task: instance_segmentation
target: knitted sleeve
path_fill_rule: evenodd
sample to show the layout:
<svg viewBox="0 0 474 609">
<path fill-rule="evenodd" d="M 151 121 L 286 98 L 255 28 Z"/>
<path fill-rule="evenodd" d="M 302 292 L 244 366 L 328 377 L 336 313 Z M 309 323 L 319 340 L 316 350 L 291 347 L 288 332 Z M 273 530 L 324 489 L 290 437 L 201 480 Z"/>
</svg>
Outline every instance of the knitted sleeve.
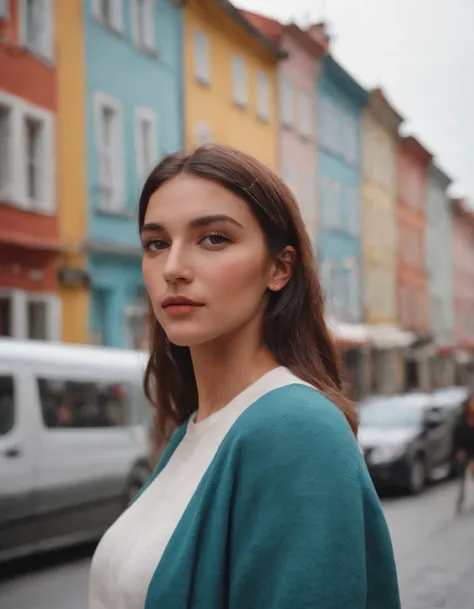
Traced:
<svg viewBox="0 0 474 609">
<path fill-rule="evenodd" d="M 229 589 L 229 609 L 400 609 L 397 579 L 391 543 L 384 517 L 355 440 L 343 415 L 332 403 L 310 388 L 301 387 L 296 390 L 280 391 L 278 401 L 261 408 L 258 417 L 254 417 L 242 440 L 235 483 L 233 512 L 230 526 Z"/>
</svg>

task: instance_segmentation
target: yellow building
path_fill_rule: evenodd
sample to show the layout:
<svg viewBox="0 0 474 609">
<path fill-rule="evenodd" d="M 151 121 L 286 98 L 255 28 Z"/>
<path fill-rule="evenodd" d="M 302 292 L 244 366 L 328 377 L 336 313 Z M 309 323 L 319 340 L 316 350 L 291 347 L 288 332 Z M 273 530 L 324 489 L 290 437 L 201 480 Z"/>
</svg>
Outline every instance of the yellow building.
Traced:
<svg viewBox="0 0 474 609">
<path fill-rule="evenodd" d="M 271 168 L 277 169 L 278 144 L 277 63 L 285 55 L 252 26 L 230 2 L 209 0 L 189 0 L 185 5 L 184 13 L 185 131 L 185 144 L 188 149 L 209 141 L 233 146 L 256 157 Z"/>
<path fill-rule="evenodd" d="M 373 368 L 372 373 L 373 384 L 371 391 L 383 393 L 391 393 L 402 389 L 403 377 L 401 353 L 408 336 L 397 327 L 397 197 L 398 187 L 397 164 L 398 131 L 403 119 L 390 105 L 379 88 L 370 93 L 363 121 L 362 141 L 363 163 L 362 209 L 363 225 L 364 302 L 366 321 L 375 346 L 372 355 Z"/>
<path fill-rule="evenodd" d="M 83 0 L 55 0 L 55 39 L 57 48 L 56 61 L 58 96 L 57 130 L 58 144 L 58 198 L 61 238 L 64 245 L 64 251 L 60 266 L 60 294 L 62 305 L 62 340 L 69 342 L 88 343 L 88 290 L 86 285 L 84 269 L 86 264 L 85 258 L 78 250 L 78 245 L 86 233 L 86 180 L 85 157 L 86 133 L 85 108 L 85 78 Z"/>
</svg>

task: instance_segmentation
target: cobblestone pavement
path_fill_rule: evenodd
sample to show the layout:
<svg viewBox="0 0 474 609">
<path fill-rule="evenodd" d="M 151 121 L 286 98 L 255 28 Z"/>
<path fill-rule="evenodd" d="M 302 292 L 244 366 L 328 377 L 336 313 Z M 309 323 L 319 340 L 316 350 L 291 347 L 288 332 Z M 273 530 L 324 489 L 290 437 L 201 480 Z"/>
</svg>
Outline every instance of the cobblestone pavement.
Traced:
<svg viewBox="0 0 474 609">
<path fill-rule="evenodd" d="M 469 507 L 463 515 L 456 517 L 454 511 L 456 487 L 453 483 L 439 485 L 418 497 L 392 497 L 383 499 L 384 509 L 391 532 L 397 561 L 402 597 L 403 609 L 474 609 L 474 508 Z M 0 609 L 86 609 L 88 571 L 92 548 L 29 560 L 16 567 L 14 573 L 10 567 L 0 577 Z M 474 506 L 474 482 L 471 489 L 470 505 Z"/>
</svg>

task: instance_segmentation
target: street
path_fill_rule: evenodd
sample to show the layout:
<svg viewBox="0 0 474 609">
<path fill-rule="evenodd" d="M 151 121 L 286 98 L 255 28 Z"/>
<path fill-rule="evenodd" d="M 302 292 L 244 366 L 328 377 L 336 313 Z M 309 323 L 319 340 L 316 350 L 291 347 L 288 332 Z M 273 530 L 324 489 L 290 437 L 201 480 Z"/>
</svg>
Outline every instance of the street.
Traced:
<svg viewBox="0 0 474 609">
<path fill-rule="evenodd" d="M 383 499 L 384 510 L 389 524 L 395 549 L 401 589 L 403 609 L 468 609 L 474 606 L 474 506 L 474 487 L 469 489 L 468 496 L 470 503 L 463 515 L 456 517 L 454 510 L 456 488 L 453 482 L 437 485 L 418 497 L 389 496 Z M 92 547 L 26 561 L 13 573 L 10 568 L 3 572 L 0 581 L 0 609 L 86 609 L 88 571 Z"/>
</svg>

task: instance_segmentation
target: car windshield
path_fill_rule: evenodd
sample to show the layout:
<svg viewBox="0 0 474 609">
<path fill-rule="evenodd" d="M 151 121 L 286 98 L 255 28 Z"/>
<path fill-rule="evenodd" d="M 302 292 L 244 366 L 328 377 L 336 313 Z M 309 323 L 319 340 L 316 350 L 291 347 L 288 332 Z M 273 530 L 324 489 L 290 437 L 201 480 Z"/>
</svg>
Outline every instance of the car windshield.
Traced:
<svg viewBox="0 0 474 609">
<path fill-rule="evenodd" d="M 421 424 L 423 416 L 423 409 L 416 405 L 412 404 L 387 400 L 388 401 L 370 403 L 360 408 L 360 427 L 395 428 L 410 428 L 417 427 Z"/>
</svg>

